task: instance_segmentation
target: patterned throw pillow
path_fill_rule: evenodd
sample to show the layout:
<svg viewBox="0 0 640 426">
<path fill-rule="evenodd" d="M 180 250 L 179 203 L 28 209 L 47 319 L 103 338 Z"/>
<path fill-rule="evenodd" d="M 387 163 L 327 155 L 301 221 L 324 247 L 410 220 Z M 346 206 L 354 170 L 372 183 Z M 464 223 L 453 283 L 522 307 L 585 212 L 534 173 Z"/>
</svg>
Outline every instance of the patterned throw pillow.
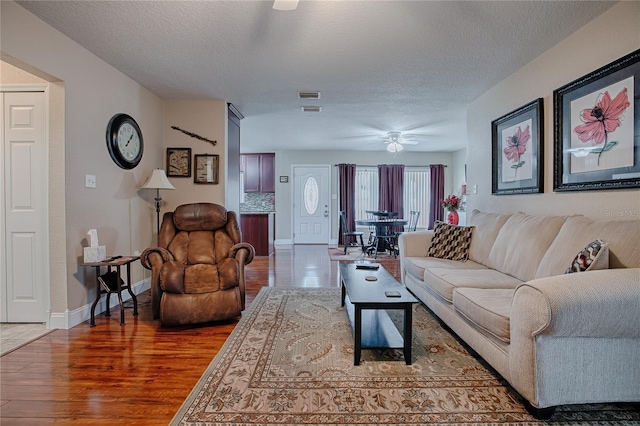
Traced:
<svg viewBox="0 0 640 426">
<path fill-rule="evenodd" d="M 436 225 L 429 249 L 428 248 L 427 256 L 453 260 L 461 260 L 466 261 L 468 258 L 468 250 L 470 245 L 474 227 L 458 226 L 451 225 L 440 221 L 436 221 Z"/>
<path fill-rule="evenodd" d="M 569 268 L 565 272 L 565 274 L 592 270 L 604 269 L 608 269 L 609 265 L 609 260 L 608 243 L 598 239 L 589 244 L 575 256 Z"/>
</svg>

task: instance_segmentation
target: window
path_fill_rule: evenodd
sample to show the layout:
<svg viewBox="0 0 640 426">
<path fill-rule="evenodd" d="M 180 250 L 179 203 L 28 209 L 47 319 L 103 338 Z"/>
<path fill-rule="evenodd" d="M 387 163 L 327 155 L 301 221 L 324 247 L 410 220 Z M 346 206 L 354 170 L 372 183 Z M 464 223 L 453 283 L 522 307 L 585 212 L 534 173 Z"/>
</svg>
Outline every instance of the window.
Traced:
<svg viewBox="0 0 640 426">
<path fill-rule="evenodd" d="M 420 211 L 420 215 L 417 227 L 426 229 L 428 226 L 429 215 L 430 181 L 430 172 L 429 168 L 410 167 L 405 167 L 404 179 L 403 198 L 404 205 L 403 206 L 405 218 L 409 218 L 409 211 Z"/>
<path fill-rule="evenodd" d="M 405 218 L 408 218 L 409 212 L 413 210 L 420 211 L 420 215 L 417 227 L 427 229 L 429 216 L 429 188 L 430 172 L 429 168 L 423 167 L 405 167 L 403 195 L 404 203 L 403 209 Z M 368 218 L 367 210 L 378 210 L 378 172 L 377 167 L 370 167 L 356 166 L 355 197 L 355 218 Z"/>
<path fill-rule="evenodd" d="M 376 167 L 364 167 L 356 166 L 355 191 L 355 218 L 366 218 L 370 215 L 366 214 L 366 210 L 378 210 L 378 171 Z"/>
</svg>

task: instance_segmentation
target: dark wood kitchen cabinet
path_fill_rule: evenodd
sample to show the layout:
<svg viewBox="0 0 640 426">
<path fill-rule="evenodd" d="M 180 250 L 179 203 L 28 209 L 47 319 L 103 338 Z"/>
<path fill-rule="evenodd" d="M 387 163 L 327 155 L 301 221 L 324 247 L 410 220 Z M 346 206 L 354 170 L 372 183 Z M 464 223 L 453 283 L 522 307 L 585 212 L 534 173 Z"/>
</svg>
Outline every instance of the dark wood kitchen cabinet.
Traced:
<svg viewBox="0 0 640 426">
<path fill-rule="evenodd" d="M 271 153 L 260 153 L 258 154 L 245 154 L 241 155 L 241 168 L 244 173 L 244 192 L 275 192 L 275 154 Z"/>
<path fill-rule="evenodd" d="M 274 251 L 275 227 L 275 212 L 268 213 L 241 213 L 241 224 L 242 240 L 249 243 L 254 246 L 256 256 L 270 256 Z"/>
</svg>

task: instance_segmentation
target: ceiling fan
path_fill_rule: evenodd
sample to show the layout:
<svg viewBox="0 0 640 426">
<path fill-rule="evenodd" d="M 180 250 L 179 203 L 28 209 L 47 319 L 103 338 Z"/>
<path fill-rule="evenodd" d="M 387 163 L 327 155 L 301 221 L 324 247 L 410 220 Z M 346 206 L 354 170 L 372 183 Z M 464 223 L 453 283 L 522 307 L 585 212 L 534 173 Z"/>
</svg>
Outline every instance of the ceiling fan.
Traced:
<svg viewBox="0 0 640 426">
<path fill-rule="evenodd" d="M 407 139 L 403 137 L 401 132 L 396 131 L 392 131 L 387 133 L 387 138 L 383 137 L 387 145 L 387 149 L 389 152 L 396 153 L 401 151 L 404 149 L 403 144 L 410 145 L 415 145 L 419 142 Z"/>
</svg>

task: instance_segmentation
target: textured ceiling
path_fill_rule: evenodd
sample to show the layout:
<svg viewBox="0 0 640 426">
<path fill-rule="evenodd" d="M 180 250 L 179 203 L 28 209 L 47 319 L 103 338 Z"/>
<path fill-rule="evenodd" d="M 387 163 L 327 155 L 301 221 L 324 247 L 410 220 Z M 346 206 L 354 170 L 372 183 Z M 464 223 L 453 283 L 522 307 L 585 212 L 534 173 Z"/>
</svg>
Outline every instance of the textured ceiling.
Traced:
<svg viewBox="0 0 640 426">
<path fill-rule="evenodd" d="M 407 146 L 407 151 L 451 151 L 465 147 L 465 105 L 612 6 L 614 2 L 588 1 L 301 1 L 296 10 L 287 12 L 272 10 L 272 1 L 18 1 L 22 6 L 164 99 L 217 98 L 232 102 L 246 118 L 242 122 L 242 152 L 253 152 L 292 149 L 385 150 L 381 137 L 391 130 L 414 134 L 418 144 Z M 321 100 L 302 101 L 297 98 L 297 91 L 320 90 Z M 301 105 L 322 105 L 321 113 L 301 113 Z"/>
</svg>

